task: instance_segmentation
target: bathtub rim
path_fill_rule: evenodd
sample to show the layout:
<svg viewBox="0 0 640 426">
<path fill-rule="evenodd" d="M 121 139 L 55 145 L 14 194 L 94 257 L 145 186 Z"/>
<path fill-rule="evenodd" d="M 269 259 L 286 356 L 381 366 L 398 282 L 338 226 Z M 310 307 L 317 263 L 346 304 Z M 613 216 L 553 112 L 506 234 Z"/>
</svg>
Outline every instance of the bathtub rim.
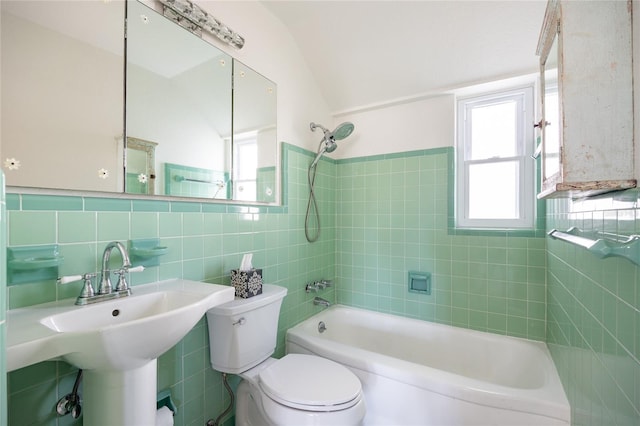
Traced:
<svg viewBox="0 0 640 426">
<path fill-rule="evenodd" d="M 481 405 L 539 415 L 558 420 L 570 424 L 571 409 L 548 348 L 544 342 L 469 329 L 353 307 L 344 305 L 336 304 L 310 317 L 287 330 L 285 339 L 288 354 L 290 342 L 318 356 L 332 359 L 349 367 L 371 372 L 427 391 Z M 419 369 L 415 369 L 415 363 L 318 337 L 314 335 L 309 336 L 304 329 L 313 326 L 334 312 L 339 310 L 352 311 L 367 316 L 381 316 L 396 321 L 407 321 L 427 327 L 454 328 L 461 331 L 490 337 L 524 342 L 540 349 L 545 359 L 544 374 L 544 385 L 539 388 L 513 388 L 464 376 L 424 365 Z M 378 361 L 374 370 L 366 366 L 372 359 Z"/>
</svg>

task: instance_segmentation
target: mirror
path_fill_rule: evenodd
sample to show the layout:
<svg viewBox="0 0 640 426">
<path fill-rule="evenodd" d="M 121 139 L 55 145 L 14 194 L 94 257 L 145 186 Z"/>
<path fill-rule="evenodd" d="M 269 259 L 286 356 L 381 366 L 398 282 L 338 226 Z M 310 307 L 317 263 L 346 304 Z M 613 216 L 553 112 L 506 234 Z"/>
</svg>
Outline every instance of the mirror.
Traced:
<svg viewBox="0 0 640 426">
<path fill-rule="evenodd" d="M 278 201 L 277 187 L 276 88 L 275 84 L 206 41 L 192 34 L 144 4 L 131 0 L 126 3 L 129 20 L 126 67 L 124 67 L 124 23 L 125 3 L 118 1 L 22 1 L 2 0 L 2 144 L 0 156 L 9 186 L 126 193 L 141 195 L 201 198 L 266 203 Z M 126 68 L 126 136 L 123 120 L 125 113 L 124 70 Z"/>
<path fill-rule="evenodd" d="M 127 138 L 126 151 L 125 187 L 127 193 L 152 195 L 156 193 L 155 149 L 158 143 L 129 137 Z"/>
<path fill-rule="evenodd" d="M 277 143 L 276 132 L 276 89 L 275 84 L 238 61 L 234 61 L 233 115 L 234 119 L 233 144 L 233 198 L 237 200 L 255 201 L 271 203 L 276 201 L 276 187 L 277 183 L 276 174 Z"/>
<path fill-rule="evenodd" d="M 129 23 L 127 45 L 127 97 L 126 106 L 127 136 L 155 142 L 156 179 L 154 193 L 177 196 L 227 199 L 227 188 L 231 169 L 232 89 L 232 58 L 209 43 L 177 25 L 148 7 L 136 1 L 129 1 L 128 6 Z M 133 185 L 133 192 L 128 185 L 126 191 L 135 193 L 138 185 Z M 127 181 L 129 182 L 130 168 L 127 161 Z"/>
<path fill-rule="evenodd" d="M 122 150 L 118 148 L 118 140 L 122 139 L 124 96 L 123 92 L 124 28 L 124 8 L 122 2 L 24 1 L 2 0 L 1 5 L 1 87 L 2 93 L 1 158 L 7 185 L 93 191 L 122 192 Z"/>
</svg>

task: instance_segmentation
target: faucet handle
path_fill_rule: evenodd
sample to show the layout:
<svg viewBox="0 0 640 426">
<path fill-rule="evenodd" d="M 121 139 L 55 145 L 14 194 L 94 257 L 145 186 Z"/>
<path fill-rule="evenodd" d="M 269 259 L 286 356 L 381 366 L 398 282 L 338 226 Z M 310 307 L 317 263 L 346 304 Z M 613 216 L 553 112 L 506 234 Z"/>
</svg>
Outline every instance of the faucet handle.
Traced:
<svg viewBox="0 0 640 426">
<path fill-rule="evenodd" d="M 81 275 L 74 275 L 59 277 L 57 280 L 58 283 L 62 285 L 77 281 L 84 280 L 84 285 L 80 297 L 86 297 L 93 296 L 94 292 L 93 290 L 92 279 L 97 275 L 94 273 L 86 273 Z"/>
<path fill-rule="evenodd" d="M 73 282 L 79 281 L 83 279 L 83 275 L 72 275 L 68 276 L 58 277 L 57 282 L 59 284 L 63 285 L 68 283 Z"/>
<path fill-rule="evenodd" d="M 323 279 L 319 282 L 325 287 L 323 288 L 332 287 L 333 283 L 333 281 L 331 280 Z"/>
<path fill-rule="evenodd" d="M 87 273 L 82 275 L 82 279 L 84 280 L 84 284 L 79 297 L 82 298 L 91 297 L 95 294 L 92 282 L 92 278 L 96 277 L 96 273 Z"/>
<path fill-rule="evenodd" d="M 123 268 L 112 272 L 118 275 L 119 275 L 119 277 L 115 290 L 116 292 L 125 291 L 129 289 L 129 288 L 128 284 L 126 280 L 126 276 L 127 268 Z"/>
<path fill-rule="evenodd" d="M 140 272 L 144 270 L 144 266 L 140 265 L 135 267 L 126 266 L 113 272 L 119 276 L 118 282 L 116 286 L 115 291 L 125 291 L 129 290 L 129 286 L 126 280 L 126 273 L 131 272 Z"/>
</svg>

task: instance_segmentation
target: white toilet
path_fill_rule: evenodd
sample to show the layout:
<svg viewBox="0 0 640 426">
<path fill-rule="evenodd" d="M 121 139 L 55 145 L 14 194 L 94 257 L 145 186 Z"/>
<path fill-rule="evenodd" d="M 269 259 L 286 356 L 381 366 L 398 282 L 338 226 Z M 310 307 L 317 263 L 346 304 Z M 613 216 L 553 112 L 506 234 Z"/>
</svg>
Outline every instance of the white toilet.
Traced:
<svg viewBox="0 0 640 426">
<path fill-rule="evenodd" d="M 217 371 L 239 375 L 243 379 L 237 389 L 236 416 L 235 421 L 237 426 L 288 425 L 296 426 L 313 425 L 360 425 L 365 414 L 365 405 L 360 381 L 352 372 L 342 365 L 317 356 L 298 354 L 289 354 L 280 359 L 271 358 L 276 346 L 279 313 L 282 301 L 287 292 L 286 288 L 273 285 L 263 285 L 263 294 L 246 299 L 237 298 L 233 301 L 215 307 L 206 312 L 210 337 L 211 366 Z"/>
</svg>

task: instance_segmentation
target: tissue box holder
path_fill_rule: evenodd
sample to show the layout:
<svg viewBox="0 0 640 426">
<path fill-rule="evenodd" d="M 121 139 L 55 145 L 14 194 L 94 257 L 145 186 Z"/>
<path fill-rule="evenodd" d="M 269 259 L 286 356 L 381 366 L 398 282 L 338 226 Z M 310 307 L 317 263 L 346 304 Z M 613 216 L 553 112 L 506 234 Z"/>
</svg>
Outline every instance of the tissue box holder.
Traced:
<svg viewBox="0 0 640 426">
<path fill-rule="evenodd" d="M 262 279 L 262 269 L 253 269 L 246 271 L 241 271 L 234 268 L 231 272 L 231 282 L 235 289 L 235 297 L 248 298 L 258 295 L 262 293 L 263 280 Z"/>
</svg>

